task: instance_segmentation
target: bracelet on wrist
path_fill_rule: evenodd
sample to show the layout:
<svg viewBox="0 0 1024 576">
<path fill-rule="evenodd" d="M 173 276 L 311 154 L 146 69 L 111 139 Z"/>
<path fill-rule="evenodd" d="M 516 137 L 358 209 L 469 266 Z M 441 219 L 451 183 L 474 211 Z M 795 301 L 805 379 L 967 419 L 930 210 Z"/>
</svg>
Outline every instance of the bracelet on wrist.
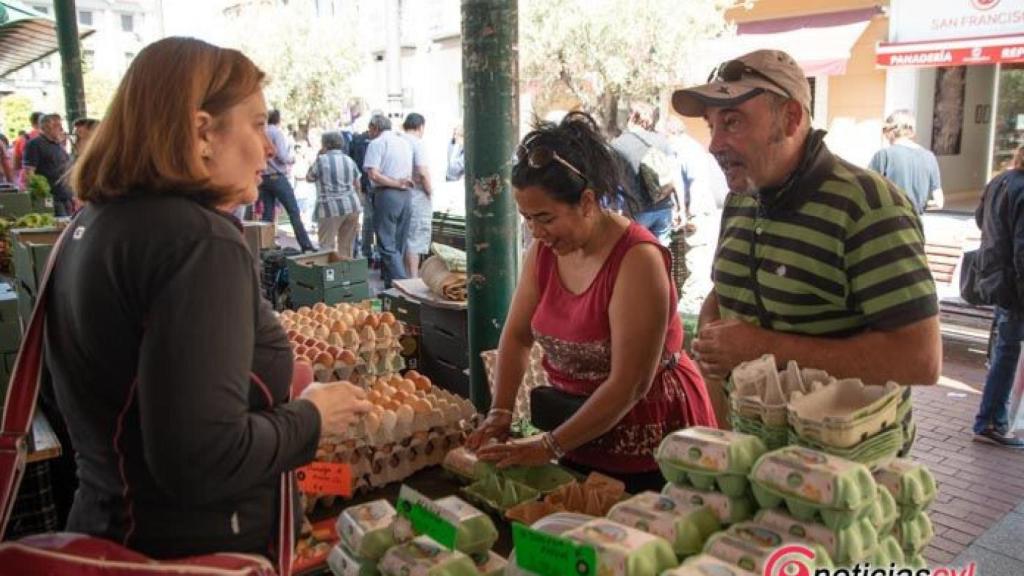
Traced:
<svg viewBox="0 0 1024 576">
<path fill-rule="evenodd" d="M 553 436 L 552 432 L 545 432 L 542 437 L 542 440 L 547 447 L 558 460 L 564 457 L 565 453 Z"/>
<path fill-rule="evenodd" d="M 491 408 L 488 413 L 488 416 L 495 414 L 506 415 L 512 418 L 513 414 L 513 411 L 509 409 L 497 408 Z"/>
</svg>

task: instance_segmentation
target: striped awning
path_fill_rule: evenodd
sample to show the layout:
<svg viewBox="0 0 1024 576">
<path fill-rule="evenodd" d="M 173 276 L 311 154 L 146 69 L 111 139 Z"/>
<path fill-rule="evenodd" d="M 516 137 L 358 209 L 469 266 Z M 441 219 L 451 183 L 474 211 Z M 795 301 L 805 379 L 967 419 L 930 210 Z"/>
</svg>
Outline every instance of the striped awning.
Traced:
<svg viewBox="0 0 1024 576">
<path fill-rule="evenodd" d="M 58 50 L 58 43 L 56 22 L 53 18 L 15 0 L 0 0 L 0 77 L 5 76 L 52 54 Z M 79 38 L 83 38 L 95 33 L 93 29 L 80 30 Z"/>
</svg>

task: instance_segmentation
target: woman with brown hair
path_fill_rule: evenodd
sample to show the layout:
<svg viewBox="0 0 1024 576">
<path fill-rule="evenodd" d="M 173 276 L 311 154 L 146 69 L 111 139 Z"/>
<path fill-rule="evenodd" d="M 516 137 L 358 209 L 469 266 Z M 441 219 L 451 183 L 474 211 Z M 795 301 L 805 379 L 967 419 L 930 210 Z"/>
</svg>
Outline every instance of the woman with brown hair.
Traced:
<svg viewBox="0 0 1024 576">
<path fill-rule="evenodd" d="M 85 203 L 55 263 L 47 305 L 46 354 L 57 402 L 67 424 L 76 454 L 79 483 L 67 529 L 114 540 L 153 557 L 166 558 L 229 551 L 266 554 L 276 534 L 281 473 L 311 461 L 322 430 L 342 429 L 369 408 L 362 391 L 344 383 L 315 384 L 297 401 L 288 401 L 294 359 L 285 334 L 260 292 L 254 263 L 231 209 L 254 201 L 270 149 L 264 131 L 267 115 L 262 89 L 264 75 L 244 55 L 193 39 L 167 38 L 148 46 L 136 57 L 120 85 L 106 117 L 73 169 L 70 184 Z"/>
</svg>

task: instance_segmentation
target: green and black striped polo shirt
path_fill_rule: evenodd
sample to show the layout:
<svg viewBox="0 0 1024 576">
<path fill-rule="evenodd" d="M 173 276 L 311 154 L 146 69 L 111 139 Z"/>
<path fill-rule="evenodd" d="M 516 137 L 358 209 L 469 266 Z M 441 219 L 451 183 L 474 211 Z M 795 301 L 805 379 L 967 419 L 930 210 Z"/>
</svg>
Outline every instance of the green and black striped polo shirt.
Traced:
<svg viewBox="0 0 1024 576">
<path fill-rule="evenodd" d="M 833 156 L 820 140 L 824 133 L 814 132 L 809 139 L 799 179 L 777 193 L 772 202 L 758 195 L 729 193 L 724 209 L 721 234 L 712 273 L 722 318 L 737 318 L 782 332 L 820 336 L 843 337 L 870 329 L 890 330 L 933 316 L 938 312 L 935 286 L 925 256 L 920 220 L 904 193 L 884 178 Z"/>
</svg>

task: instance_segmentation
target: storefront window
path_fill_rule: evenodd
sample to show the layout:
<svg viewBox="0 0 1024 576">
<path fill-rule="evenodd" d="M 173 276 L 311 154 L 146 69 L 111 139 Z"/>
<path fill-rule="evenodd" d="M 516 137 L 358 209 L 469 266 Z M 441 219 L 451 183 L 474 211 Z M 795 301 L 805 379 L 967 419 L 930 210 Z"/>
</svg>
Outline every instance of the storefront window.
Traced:
<svg viewBox="0 0 1024 576">
<path fill-rule="evenodd" d="M 995 123 L 995 130 L 993 170 L 997 172 L 1006 168 L 1011 160 L 1015 149 L 1024 143 L 1024 64 L 1002 64 L 999 79 L 999 91 L 997 109 L 994 117 Z"/>
</svg>

